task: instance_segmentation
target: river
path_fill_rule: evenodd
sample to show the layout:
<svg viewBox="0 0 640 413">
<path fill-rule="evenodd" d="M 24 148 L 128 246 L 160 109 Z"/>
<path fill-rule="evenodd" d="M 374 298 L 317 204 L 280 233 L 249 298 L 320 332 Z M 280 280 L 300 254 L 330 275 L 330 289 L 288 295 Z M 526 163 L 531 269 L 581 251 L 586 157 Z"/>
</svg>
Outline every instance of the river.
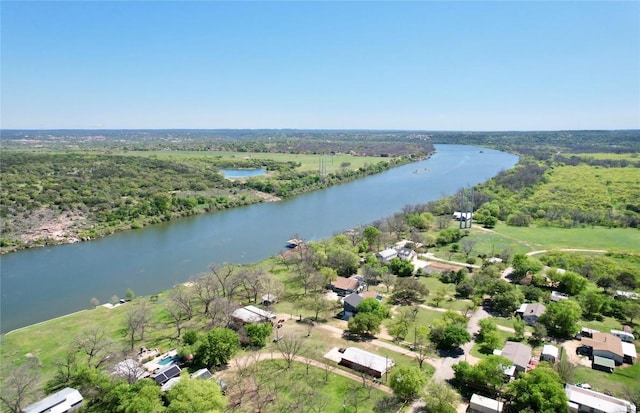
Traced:
<svg viewBox="0 0 640 413">
<path fill-rule="evenodd" d="M 517 163 L 518 157 L 511 154 L 479 147 L 459 145 L 436 145 L 436 152 L 430 159 L 396 168 L 376 175 L 275 203 L 265 203 L 204 215 L 200 215 L 130 231 L 88 242 L 19 251 L 0 257 L 1 300 L 0 305 L 0 331 L 5 332 L 89 307 L 90 298 L 96 297 L 104 304 L 114 295 L 124 296 L 129 287 L 138 295 L 146 295 L 164 290 L 206 271 L 211 263 L 248 263 L 260 261 L 283 250 L 285 241 L 296 234 L 307 240 L 321 239 L 360 225 L 365 225 L 399 211 L 407 204 L 420 204 L 452 194 L 462 187 L 483 182 Z"/>
</svg>

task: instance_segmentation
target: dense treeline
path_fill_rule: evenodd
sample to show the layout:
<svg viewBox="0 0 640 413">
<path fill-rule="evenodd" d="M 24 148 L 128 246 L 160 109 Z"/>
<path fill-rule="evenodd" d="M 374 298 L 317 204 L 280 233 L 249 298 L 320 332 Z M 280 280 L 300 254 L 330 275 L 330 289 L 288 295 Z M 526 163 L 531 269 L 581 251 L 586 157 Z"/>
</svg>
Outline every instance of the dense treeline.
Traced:
<svg viewBox="0 0 640 413">
<path fill-rule="evenodd" d="M 383 171 L 395 166 L 412 161 L 412 156 L 381 157 L 379 162 L 365 164 L 357 169 L 341 168 L 337 171 L 322 175 L 319 170 L 301 172 L 299 162 L 250 158 L 223 158 L 219 156 L 195 157 L 182 156 L 169 159 L 160 159 L 153 153 L 141 156 L 88 151 L 61 152 L 41 151 L 5 151 L 3 155 L 0 200 L 0 216 L 3 225 L 0 240 L 0 247 L 6 250 L 37 245 L 70 242 L 80 239 L 89 239 L 128 229 L 203 212 L 215 211 L 273 199 L 283 198 L 323 188 Z M 264 168 L 268 175 L 244 180 L 226 180 L 220 172 L 219 168 Z"/>
</svg>

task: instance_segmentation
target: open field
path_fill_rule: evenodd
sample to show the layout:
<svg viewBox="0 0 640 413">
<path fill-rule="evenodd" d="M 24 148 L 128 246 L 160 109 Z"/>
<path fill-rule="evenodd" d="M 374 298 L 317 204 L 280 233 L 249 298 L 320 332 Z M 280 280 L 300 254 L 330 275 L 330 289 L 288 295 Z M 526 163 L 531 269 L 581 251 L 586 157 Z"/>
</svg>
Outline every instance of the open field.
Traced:
<svg viewBox="0 0 640 413">
<path fill-rule="evenodd" d="M 365 156 L 356 156 L 347 154 L 325 155 L 276 153 L 209 151 L 124 151 L 120 152 L 114 152 L 120 155 L 149 157 L 167 160 L 187 160 L 210 161 L 214 163 L 220 161 L 270 160 L 278 162 L 289 162 L 300 163 L 300 166 L 295 170 L 302 171 L 318 171 L 320 166 L 320 159 L 324 158 L 326 170 L 329 173 L 341 170 L 355 170 L 367 164 L 372 164 L 386 160 L 386 158 Z"/>
<path fill-rule="evenodd" d="M 574 374 L 576 383 L 589 383 L 594 390 L 614 394 L 623 395 L 629 390 L 637 392 L 640 391 L 640 364 L 637 363 L 631 366 L 625 365 L 616 367 L 612 374 L 592 369 L 588 367 L 580 366 L 576 367 Z"/>
</svg>

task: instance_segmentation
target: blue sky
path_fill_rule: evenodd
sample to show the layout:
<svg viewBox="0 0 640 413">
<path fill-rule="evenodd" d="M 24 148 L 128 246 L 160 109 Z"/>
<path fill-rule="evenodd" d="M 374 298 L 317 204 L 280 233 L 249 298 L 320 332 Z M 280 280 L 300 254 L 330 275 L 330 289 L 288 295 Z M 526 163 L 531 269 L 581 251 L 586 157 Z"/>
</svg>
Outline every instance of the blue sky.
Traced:
<svg viewBox="0 0 640 413">
<path fill-rule="evenodd" d="M 2 128 L 283 128 L 338 129 L 486 130 L 640 129 L 640 2 L 229 2 L 19 2 L 1 1 L 1 96 L 0 119 Z"/>
</svg>

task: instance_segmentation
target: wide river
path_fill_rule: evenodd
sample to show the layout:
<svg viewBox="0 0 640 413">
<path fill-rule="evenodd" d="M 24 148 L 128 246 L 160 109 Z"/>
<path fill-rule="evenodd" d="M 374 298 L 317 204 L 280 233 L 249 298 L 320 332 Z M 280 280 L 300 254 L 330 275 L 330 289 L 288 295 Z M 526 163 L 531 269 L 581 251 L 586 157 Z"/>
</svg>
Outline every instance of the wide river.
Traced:
<svg viewBox="0 0 640 413">
<path fill-rule="evenodd" d="M 479 147 L 456 145 L 436 145 L 436 152 L 430 159 L 392 169 L 383 173 L 276 203 L 264 203 L 205 215 L 201 215 L 121 233 L 94 241 L 14 252 L 0 258 L 1 293 L 0 310 L 0 330 L 5 332 L 89 307 L 90 298 L 95 297 L 107 303 L 114 294 L 123 297 L 129 287 L 138 295 L 148 295 L 171 287 L 207 270 L 211 263 L 248 263 L 260 261 L 283 250 L 285 241 L 296 234 L 308 240 L 325 238 L 361 224 L 365 225 L 398 212 L 407 204 L 415 205 L 447 196 L 463 187 L 483 182 L 504 170 L 512 168 L 519 159 L 515 155 Z"/>
</svg>

